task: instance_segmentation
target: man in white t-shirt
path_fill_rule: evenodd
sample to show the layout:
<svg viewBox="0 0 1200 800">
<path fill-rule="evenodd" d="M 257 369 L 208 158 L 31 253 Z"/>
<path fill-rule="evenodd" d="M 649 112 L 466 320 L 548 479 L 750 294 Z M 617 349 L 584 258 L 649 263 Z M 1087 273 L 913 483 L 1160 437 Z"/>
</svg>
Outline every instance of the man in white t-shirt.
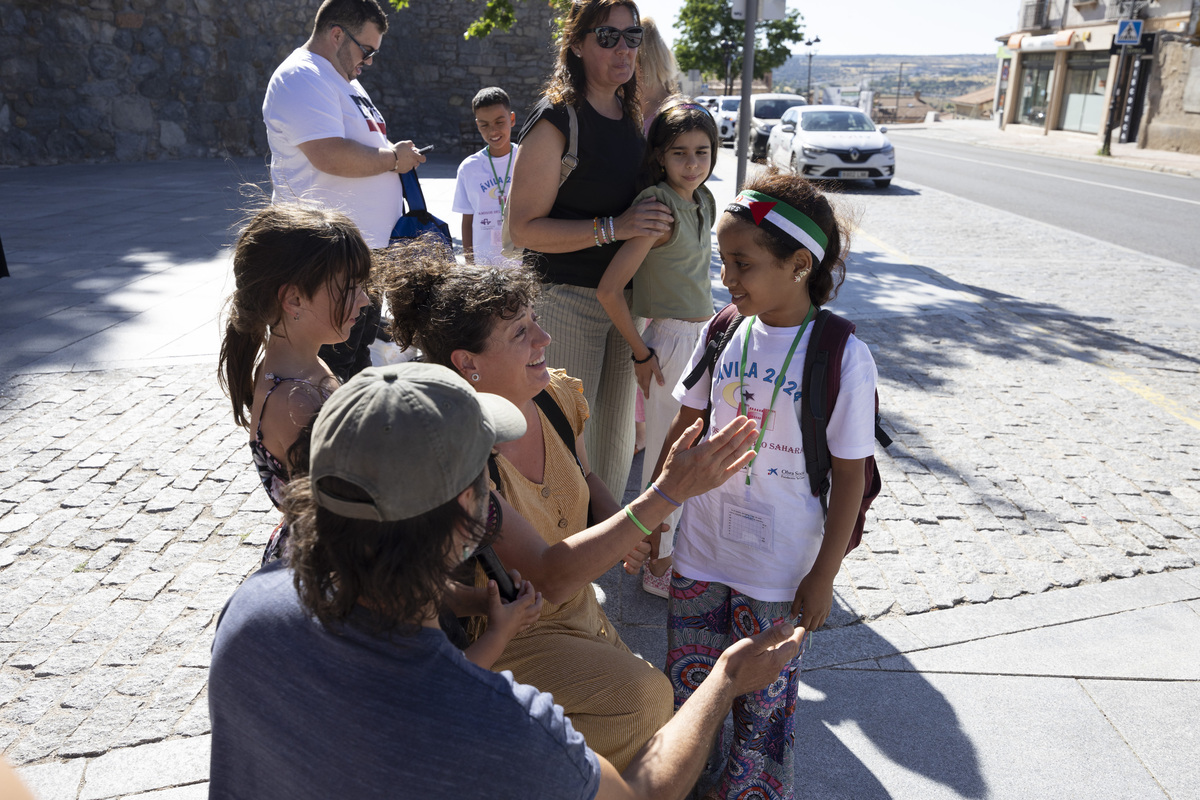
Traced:
<svg viewBox="0 0 1200 800">
<path fill-rule="evenodd" d="M 276 69 L 268 85 L 262 109 L 271 153 L 272 202 L 303 200 L 342 211 L 356 223 L 370 248 L 386 248 L 394 223 L 404 211 L 400 175 L 426 160 L 410 141 L 390 142 L 384 119 L 357 78 L 365 66 L 373 63 L 389 24 L 377 0 L 324 0 L 317 12 L 312 35 Z M 364 364 L 365 353 L 378 323 L 379 309 L 373 306 L 365 313 L 344 345 L 323 349 L 322 356 L 344 380 Z"/>
</svg>

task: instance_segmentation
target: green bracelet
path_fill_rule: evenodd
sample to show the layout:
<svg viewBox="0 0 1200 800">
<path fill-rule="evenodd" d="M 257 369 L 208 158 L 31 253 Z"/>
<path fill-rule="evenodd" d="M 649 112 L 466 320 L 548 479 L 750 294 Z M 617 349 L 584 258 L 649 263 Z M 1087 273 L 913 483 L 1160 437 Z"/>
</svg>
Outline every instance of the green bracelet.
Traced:
<svg viewBox="0 0 1200 800">
<path fill-rule="evenodd" d="M 633 513 L 630 506 L 628 504 L 624 509 L 625 513 L 629 520 L 635 524 L 647 537 L 652 535 L 652 532 L 637 519 Z"/>
</svg>

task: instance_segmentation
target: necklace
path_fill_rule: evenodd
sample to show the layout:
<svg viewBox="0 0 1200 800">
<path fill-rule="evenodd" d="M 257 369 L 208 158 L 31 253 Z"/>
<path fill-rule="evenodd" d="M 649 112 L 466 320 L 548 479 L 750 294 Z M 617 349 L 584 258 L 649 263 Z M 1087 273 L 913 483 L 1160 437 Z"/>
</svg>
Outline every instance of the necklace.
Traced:
<svg viewBox="0 0 1200 800">
<path fill-rule="evenodd" d="M 501 214 L 501 220 L 503 221 L 506 210 L 505 204 L 506 200 L 506 189 L 509 183 L 513 156 L 515 152 L 515 148 L 510 143 L 510 149 L 504 182 L 501 184 L 490 150 L 490 146 L 484 149 L 487 153 L 490 167 L 497 186 L 497 196 L 500 204 Z"/>
<path fill-rule="evenodd" d="M 767 422 L 773 412 L 773 407 L 780 389 L 785 381 L 785 376 L 796 349 L 809 323 L 815 316 L 816 306 L 812 304 L 787 353 L 782 366 L 775 380 L 770 405 L 765 411 L 760 422 L 760 432 L 753 448 L 754 452 L 758 453 L 764 438 Z M 756 317 L 752 316 L 748 318 L 743 341 L 742 356 L 739 374 L 739 394 L 738 415 L 745 415 L 748 407 L 745 401 L 744 380 L 752 327 Z M 753 460 L 747 468 L 746 484 L 750 486 L 753 470 Z"/>
</svg>

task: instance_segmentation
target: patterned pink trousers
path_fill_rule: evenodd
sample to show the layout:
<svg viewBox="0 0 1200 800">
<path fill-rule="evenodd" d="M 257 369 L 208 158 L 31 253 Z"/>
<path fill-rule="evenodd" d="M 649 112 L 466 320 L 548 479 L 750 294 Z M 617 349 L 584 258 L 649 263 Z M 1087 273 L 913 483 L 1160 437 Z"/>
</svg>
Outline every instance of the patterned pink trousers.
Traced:
<svg viewBox="0 0 1200 800">
<path fill-rule="evenodd" d="M 797 623 L 790 615 L 791 602 L 767 602 L 757 600 L 719 583 L 690 580 L 673 571 L 669 606 L 667 672 L 673 686 L 675 709 L 680 707 L 710 672 L 722 652 L 735 642 L 786 620 Z M 726 754 L 724 770 L 716 789 L 718 796 L 727 800 L 792 800 L 794 796 L 794 718 L 800 669 L 800 657 L 789 663 L 772 684 L 759 692 L 738 696 L 733 703 L 733 741 L 718 740 L 718 748 Z"/>
</svg>

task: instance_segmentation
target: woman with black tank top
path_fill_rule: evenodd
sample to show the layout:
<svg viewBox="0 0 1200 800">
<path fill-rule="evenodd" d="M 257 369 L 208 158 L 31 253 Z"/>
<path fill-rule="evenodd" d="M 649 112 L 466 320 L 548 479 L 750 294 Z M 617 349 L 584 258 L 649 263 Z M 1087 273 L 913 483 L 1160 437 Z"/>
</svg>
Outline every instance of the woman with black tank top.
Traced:
<svg viewBox="0 0 1200 800">
<path fill-rule="evenodd" d="M 635 69 L 642 33 L 637 6 L 629 0 L 575 0 L 564 25 L 555 70 L 521 132 L 508 209 L 513 244 L 526 249 L 526 260 L 542 280 L 541 323 L 553 339 L 546 353 L 549 364 L 581 380 L 592 417 L 585 436 L 593 467 L 616 499 L 624 494 L 633 455 L 634 368 L 631 350 L 597 300 L 594 291 L 621 241 L 644 235 L 659 236 L 670 229 L 672 217 L 668 208 L 654 199 L 632 206 L 644 144 Z M 560 186 L 560 169 L 571 132 L 567 105 L 575 108 L 578 128 L 577 166 Z"/>
</svg>

